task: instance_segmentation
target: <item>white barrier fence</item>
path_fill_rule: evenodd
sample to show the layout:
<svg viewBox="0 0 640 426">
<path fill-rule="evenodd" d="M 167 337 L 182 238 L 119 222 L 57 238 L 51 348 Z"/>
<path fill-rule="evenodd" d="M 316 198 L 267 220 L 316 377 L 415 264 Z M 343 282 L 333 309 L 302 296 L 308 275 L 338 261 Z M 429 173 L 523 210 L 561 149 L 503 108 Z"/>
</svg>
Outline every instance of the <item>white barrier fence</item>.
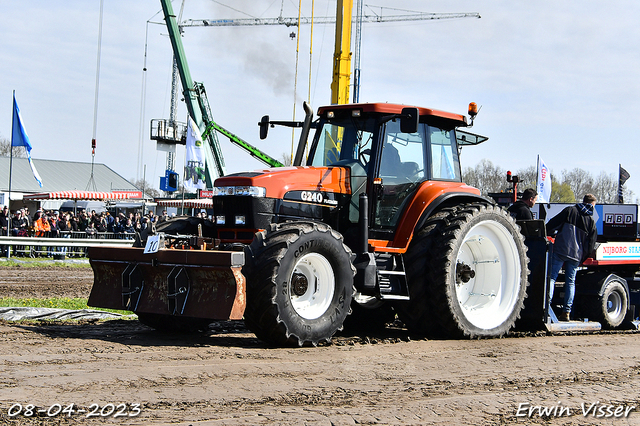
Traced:
<svg viewBox="0 0 640 426">
<path fill-rule="evenodd" d="M 37 237 L 14 237 L 0 236 L 0 249 L 2 257 L 21 256 L 31 257 L 48 256 L 58 257 L 71 256 L 81 256 L 85 254 L 88 247 L 118 246 L 121 247 L 130 247 L 134 244 L 134 239 L 120 239 L 116 238 L 97 235 L 90 238 L 59 238 Z"/>
</svg>

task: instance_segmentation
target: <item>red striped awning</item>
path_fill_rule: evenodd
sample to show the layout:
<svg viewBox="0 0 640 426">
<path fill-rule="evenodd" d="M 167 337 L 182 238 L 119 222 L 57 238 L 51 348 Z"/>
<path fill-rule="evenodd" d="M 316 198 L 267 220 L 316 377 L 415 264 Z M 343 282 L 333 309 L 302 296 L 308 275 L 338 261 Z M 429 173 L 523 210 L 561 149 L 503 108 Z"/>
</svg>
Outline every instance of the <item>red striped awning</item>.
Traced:
<svg viewBox="0 0 640 426">
<path fill-rule="evenodd" d="M 100 201 L 107 200 L 129 199 L 129 193 L 105 192 L 81 191 L 61 191 L 59 192 L 50 192 L 24 195 L 22 200 L 61 200 L 65 199 L 70 200 L 98 200 Z"/>
<path fill-rule="evenodd" d="M 157 200 L 157 205 L 161 207 L 176 207 L 208 209 L 213 209 L 213 199 L 185 199 L 184 201 L 180 199 L 171 199 L 169 200 Z"/>
</svg>

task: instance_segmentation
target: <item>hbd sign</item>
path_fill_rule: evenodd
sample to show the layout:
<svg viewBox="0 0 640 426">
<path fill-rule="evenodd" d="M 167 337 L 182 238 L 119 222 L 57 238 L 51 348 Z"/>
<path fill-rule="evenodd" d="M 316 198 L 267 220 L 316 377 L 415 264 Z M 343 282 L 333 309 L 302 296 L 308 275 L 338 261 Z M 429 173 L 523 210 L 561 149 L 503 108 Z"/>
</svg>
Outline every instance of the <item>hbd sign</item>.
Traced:
<svg viewBox="0 0 640 426">
<path fill-rule="evenodd" d="M 602 205 L 602 235 L 608 238 L 625 237 L 634 237 L 637 233 L 637 205 Z"/>
<path fill-rule="evenodd" d="M 608 224 L 621 225 L 626 225 L 633 224 L 633 219 L 634 219 L 632 214 L 615 214 L 609 213 L 604 216 L 604 223 Z"/>
</svg>

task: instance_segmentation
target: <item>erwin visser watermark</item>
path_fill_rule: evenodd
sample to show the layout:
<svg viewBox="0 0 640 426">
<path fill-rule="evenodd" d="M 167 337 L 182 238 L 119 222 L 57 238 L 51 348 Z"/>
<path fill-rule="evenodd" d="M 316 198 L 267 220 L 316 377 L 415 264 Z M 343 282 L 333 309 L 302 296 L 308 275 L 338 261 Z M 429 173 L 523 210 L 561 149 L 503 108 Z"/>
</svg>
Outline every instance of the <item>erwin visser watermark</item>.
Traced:
<svg viewBox="0 0 640 426">
<path fill-rule="evenodd" d="M 636 405 L 614 404 L 606 404 L 599 401 L 584 403 L 577 407 L 564 406 L 560 400 L 556 405 L 533 405 L 527 402 L 519 403 L 516 413 L 516 417 L 532 418 L 533 417 L 567 417 L 575 415 L 580 415 L 584 417 L 601 418 L 625 418 L 629 416 L 631 412 L 636 411 Z"/>
</svg>

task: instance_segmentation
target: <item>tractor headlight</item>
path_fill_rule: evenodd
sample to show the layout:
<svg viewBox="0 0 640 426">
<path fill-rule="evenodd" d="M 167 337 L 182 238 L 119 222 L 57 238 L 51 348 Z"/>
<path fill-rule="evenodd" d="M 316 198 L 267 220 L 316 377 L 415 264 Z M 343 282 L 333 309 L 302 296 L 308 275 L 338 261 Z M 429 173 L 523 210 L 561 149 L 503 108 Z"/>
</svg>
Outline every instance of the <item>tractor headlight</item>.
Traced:
<svg viewBox="0 0 640 426">
<path fill-rule="evenodd" d="M 262 187 L 252 186 L 227 186 L 223 187 L 214 187 L 214 196 L 237 195 L 241 196 L 262 197 L 266 197 L 266 188 Z"/>
</svg>

